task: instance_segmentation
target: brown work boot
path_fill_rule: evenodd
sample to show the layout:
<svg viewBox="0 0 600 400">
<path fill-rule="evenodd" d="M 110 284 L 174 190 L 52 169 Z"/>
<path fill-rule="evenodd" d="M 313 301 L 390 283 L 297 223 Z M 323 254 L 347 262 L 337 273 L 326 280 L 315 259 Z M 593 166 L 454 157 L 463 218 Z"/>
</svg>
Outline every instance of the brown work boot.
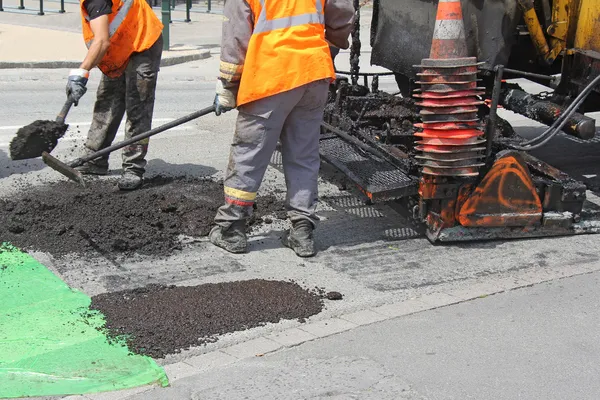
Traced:
<svg viewBox="0 0 600 400">
<path fill-rule="evenodd" d="M 314 226 L 309 220 L 300 220 L 292 224 L 292 228 L 284 234 L 282 241 L 283 245 L 293 250 L 300 257 L 313 257 L 316 253 L 313 235 Z"/>
<path fill-rule="evenodd" d="M 91 161 L 87 162 L 80 166 L 75 168 L 79 172 L 84 175 L 108 175 L 108 163 Z"/>
<path fill-rule="evenodd" d="M 226 229 L 218 225 L 212 228 L 209 234 L 210 242 L 216 246 L 234 254 L 245 253 L 247 250 L 247 238 L 245 230 L 246 228 L 246 223 L 244 219 L 233 223 Z"/>
</svg>

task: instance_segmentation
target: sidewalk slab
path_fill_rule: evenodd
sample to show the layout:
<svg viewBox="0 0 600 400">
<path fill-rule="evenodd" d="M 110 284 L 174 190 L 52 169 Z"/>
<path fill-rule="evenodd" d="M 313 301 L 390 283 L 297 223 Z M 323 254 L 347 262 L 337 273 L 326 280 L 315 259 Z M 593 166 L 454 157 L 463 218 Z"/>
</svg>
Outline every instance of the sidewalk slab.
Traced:
<svg viewBox="0 0 600 400">
<path fill-rule="evenodd" d="M 255 339 L 229 347 L 222 350 L 227 354 L 240 359 L 261 356 L 267 353 L 276 351 L 282 347 L 280 344 L 274 341 L 260 336 L 259 338 Z"/>
<path fill-rule="evenodd" d="M 340 316 L 341 319 L 351 322 L 357 325 L 367 325 L 387 319 L 387 317 L 383 315 L 370 310 L 364 310 Z"/>
<path fill-rule="evenodd" d="M 391 318 L 398 317 L 415 313 L 431 308 L 426 304 L 422 302 L 417 300 L 412 299 L 400 303 L 396 303 L 383 305 L 372 309 L 375 312 Z"/>
<path fill-rule="evenodd" d="M 332 318 L 326 320 L 314 322 L 300 327 L 300 329 L 320 338 L 328 336 L 355 328 L 358 325 L 342 319 L 336 318 Z"/>
<path fill-rule="evenodd" d="M 190 376 L 195 374 L 198 372 L 197 369 L 183 362 L 176 362 L 178 363 L 171 364 L 164 366 L 164 370 L 168 377 L 170 382 Z"/>
<path fill-rule="evenodd" d="M 221 351 L 215 351 L 186 359 L 184 362 L 196 368 L 200 372 L 205 370 L 209 370 L 227 365 L 233 363 L 239 359 Z"/>
<path fill-rule="evenodd" d="M 290 347 L 298 345 L 307 341 L 313 340 L 317 338 L 316 336 L 312 334 L 297 328 L 293 328 L 282 332 L 269 335 L 266 337 L 286 347 Z"/>
<path fill-rule="evenodd" d="M 157 388 L 157 386 L 151 385 L 144 386 L 125 390 L 123 390 L 93 394 L 88 394 L 86 398 L 90 400 L 120 400 L 129 398 L 131 396 L 149 391 Z"/>
<path fill-rule="evenodd" d="M 78 68 L 87 54 L 87 50 L 80 33 L 24 26 L 0 24 L 0 69 L 23 68 L 57 69 L 64 68 Z M 163 51 L 161 62 L 161 67 L 165 67 L 209 58 L 211 54 L 209 49 L 203 49 L 198 46 L 172 46 L 170 51 Z"/>
</svg>

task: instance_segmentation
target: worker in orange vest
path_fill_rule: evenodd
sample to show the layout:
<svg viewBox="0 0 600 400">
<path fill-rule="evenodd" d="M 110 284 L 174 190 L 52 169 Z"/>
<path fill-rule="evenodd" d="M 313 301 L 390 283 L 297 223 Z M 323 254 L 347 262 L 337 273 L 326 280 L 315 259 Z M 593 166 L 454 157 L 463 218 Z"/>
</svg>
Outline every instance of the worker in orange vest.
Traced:
<svg viewBox="0 0 600 400">
<path fill-rule="evenodd" d="M 247 252 L 245 221 L 251 215 L 258 190 L 272 155 L 280 140 L 287 190 L 286 204 L 292 227 L 283 237 L 283 244 L 293 249 L 298 256 L 307 257 L 315 254 L 313 231 L 318 220 L 315 210 L 318 197 L 317 186 L 320 165 L 319 146 L 320 127 L 330 82 L 336 78 L 329 44 L 347 50 L 355 12 L 351 0 L 242 0 L 226 2 L 222 35 L 220 73 L 217 83 L 215 102 L 217 115 L 237 107 L 239 111 L 228 165 L 224 181 L 225 204 L 220 207 L 215 218 L 216 226 L 210 231 L 210 239 L 213 244 L 233 253 Z"/>
<path fill-rule="evenodd" d="M 85 93 L 90 70 L 97 66 L 103 74 L 98 87 L 92 122 L 85 147 L 87 152 L 95 152 L 111 145 L 115 137 L 125 112 L 127 116 L 124 137 L 129 138 L 151 129 L 157 79 L 162 53 L 162 33 L 163 25 L 145 0 L 80 0 L 84 41 L 89 51 L 78 69 L 70 70 L 66 91 L 68 96 L 76 105 Z M 148 138 L 123 148 L 122 159 L 123 173 L 117 184 L 121 190 L 132 190 L 142 186 L 146 163 L 145 158 L 148 148 Z M 108 171 L 108 155 L 89 162 L 77 169 L 83 174 L 106 175 Z"/>
</svg>

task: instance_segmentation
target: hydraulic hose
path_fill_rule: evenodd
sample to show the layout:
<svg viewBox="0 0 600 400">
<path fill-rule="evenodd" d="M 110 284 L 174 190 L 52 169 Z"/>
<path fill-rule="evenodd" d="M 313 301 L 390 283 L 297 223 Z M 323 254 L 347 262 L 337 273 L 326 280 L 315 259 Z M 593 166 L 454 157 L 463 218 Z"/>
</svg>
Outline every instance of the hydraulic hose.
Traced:
<svg viewBox="0 0 600 400">
<path fill-rule="evenodd" d="M 512 149 L 523 151 L 528 151 L 538 149 L 546 144 L 560 132 L 567 122 L 568 120 L 584 102 L 589 94 L 600 81 L 600 75 L 587 85 L 584 89 L 567 108 L 563 114 L 547 129 L 540 135 L 530 140 L 521 143 L 517 145 L 509 145 Z"/>
</svg>

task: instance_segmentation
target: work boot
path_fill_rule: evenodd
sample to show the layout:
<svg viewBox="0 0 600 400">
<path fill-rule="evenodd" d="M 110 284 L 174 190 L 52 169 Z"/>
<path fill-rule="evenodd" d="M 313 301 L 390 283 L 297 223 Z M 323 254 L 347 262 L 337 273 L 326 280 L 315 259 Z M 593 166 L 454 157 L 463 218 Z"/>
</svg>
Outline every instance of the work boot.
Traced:
<svg viewBox="0 0 600 400">
<path fill-rule="evenodd" d="M 284 234 L 282 241 L 283 245 L 293 250 L 300 257 L 310 257 L 315 255 L 316 253 L 313 235 L 314 226 L 309 220 L 301 220 L 292 224 L 292 228 Z"/>
<path fill-rule="evenodd" d="M 118 186 L 120 190 L 133 190 L 137 189 L 143 185 L 143 179 L 142 175 L 135 172 L 126 170 L 122 175 L 118 182 Z"/>
<path fill-rule="evenodd" d="M 84 175 L 108 175 L 108 164 L 101 163 L 97 163 L 93 161 L 89 161 L 91 162 L 87 162 L 80 166 L 75 168 L 79 172 Z"/>
<path fill-rule="evenodd" d="M 234 254 L 245 253 L 247 250 L 247 239 L 245 231 L 246 227 L 245 219 L 233 223 L 229 228 L 225 229 L 218 225 L 212 228 L 209 234 L 210 242 L 216 246 Z"/>
</svg>

